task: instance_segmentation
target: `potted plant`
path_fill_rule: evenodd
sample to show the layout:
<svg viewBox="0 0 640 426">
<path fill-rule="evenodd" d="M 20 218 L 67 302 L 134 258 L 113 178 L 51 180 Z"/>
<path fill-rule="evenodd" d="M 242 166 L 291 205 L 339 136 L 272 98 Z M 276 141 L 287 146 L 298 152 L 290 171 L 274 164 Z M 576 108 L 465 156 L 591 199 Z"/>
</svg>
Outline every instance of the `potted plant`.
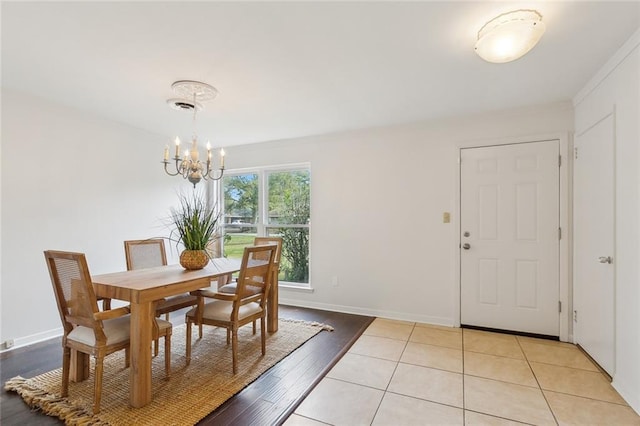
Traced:
<svg viewBox="0 0 640 426">
<path fill-rule="evenodd" d="M 213 242 L 218 238 L 217 231 L 219 216 L 215 208 L 209 206 L 204 198 L 200 196 L 194 191 L 192 196 L 181 194 L 179 206 L 170 209 L 170 223 L 172 227 L 169 239 L 176 243 L 176 248 L 181 244 L 184 248 L 180 256 L 180 263 L 184 268 L 189 270 L 202 269 L 209 261 L 210 257 L 209 250 Z"/>
</svg>

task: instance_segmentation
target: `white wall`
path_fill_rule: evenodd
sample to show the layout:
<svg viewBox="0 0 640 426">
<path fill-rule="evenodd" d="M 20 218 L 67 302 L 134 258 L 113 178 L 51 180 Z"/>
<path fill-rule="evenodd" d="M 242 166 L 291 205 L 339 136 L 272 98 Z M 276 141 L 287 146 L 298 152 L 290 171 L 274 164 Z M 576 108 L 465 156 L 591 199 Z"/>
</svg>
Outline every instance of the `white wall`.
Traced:
<svg viewBox="0 0 640 426">
<path fill-rule="evenodd" d="M 123 240 L 168 235 L 161 221 L 177 201 L 176 192 L 188 186 L 181 180 L 165 176 L 160 163 L 164 147 L 168 139 L 39 99 L 2 89 L 2 147 L 1 182 L 2 186 L 1 241 L 2 248 L 0 298 L 1 318 L 0 343 L 13 338 L 17 346 L 59 333 L 61 325 L 43 253 L 47 249 L 78 251 L 86 253 L 91 273 L 96 274 L 125 269 Z M 168 249 L 169 255 L 176 251 Z"/>
<path fill-rule="evenodd" d="M 615 355 L 616 369 L 612 384 L 636 411 L 640 412 L 640 230 L 640 32 L 639 29 L 593 79 L 575 98 L 575 124 L 576 133 L 582 132 L 615 109 L 616 136 L 615 209 L 615 248 L 614 261 L 616 281 Z"/>
<path fill-rule="evenodd" d="M 457 235 L 454 216 L 450 225 L 442 223 L 442 212 L 454 212 L 456 199 L 457 143 L 566 132 L 573 130 L 573 108 L 568 102 L 463 118 L 458 118 L 227 148 L 227 168 L 310 162 L 312 170 L 311 279 L 314 293 L 282 289 L 281 302 L 307 306 L 449 325 L 457 323 L 455 265 Z M 16 93 L 3 91 L 2 132 L 2 322 L 0 342 L 14 338 L 19 345 L 50 336 L 60 325 L 42 252 L 46 249 L 80 250 L 86 253 L 93 274 L 125 269 L 122 240 L 167 234 L 159 223 L 175 200 L 176 178 L 166 177 L 159 164 L 165 142 L 161 137 Z M 25 322 L 25 310 L 38 313 Z M 331 277 L 338 276 L 339 286 L 331 286 Z"/>
<path fill-rule="evenodd" d="M 443 212 L 454 212 L 456 200 L 457 144 L 462 142 L 556 133 L 568 134 L 573 128 L 573 109 L 569 102 L 485 115 L 303 138 L 229 148 L 227 158 L 229 169 L 310 161 L 312 175 L 311 282 L 313 293 L 281 289 L 280 302 L 327 309 L 448 325 L 455 325 L 457 299 L 455 273 L 457 246 L 456 218 L 449 224 L 442 223 Z M 331 286 L 333 275 L 338 277 L 339 286 Z"/>
</svg>

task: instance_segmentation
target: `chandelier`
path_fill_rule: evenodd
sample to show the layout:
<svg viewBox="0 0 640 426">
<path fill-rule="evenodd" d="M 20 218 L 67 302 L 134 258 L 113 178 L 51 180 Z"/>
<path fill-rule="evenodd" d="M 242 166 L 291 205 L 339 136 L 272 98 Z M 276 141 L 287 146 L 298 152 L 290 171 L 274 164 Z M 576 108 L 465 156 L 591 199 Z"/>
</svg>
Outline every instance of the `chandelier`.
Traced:
<svg viewBox="0 0 640 426">
<path fill-rule="evenodd" d="M 165 172 L 171 176 L 180 176 L 192 183 L 194 187 L 202 180 L 220 180 L 224 173 L 224 149 L 220 149 L 220 162 L 218 172 L 213 170 L 213 153 L 209 141 L 206 146 L 206 162 L 201 161 L 197 143 L 196 122 L 196 112 L 204 107 L 201 103 L 213 100 L 219 92 L 212 86 L 201 82 L 186 80 L 181 80 L 173 83 L 171 87 L 176 94 L 181 97 L 167 100 L 167 103 L 175 109 L 186 111 L 193 110 L 193 133 L 191 147 L 184 151 L 184 157 L 180 157 L 180 139 L 175 137 L 175 155 L 172 159 L 175 164 L 175 172 L 169 171 L 169 166 L 171 162 L 169 158 L 169 146 L 165 146 L 163 162 Z"/>
</svg>

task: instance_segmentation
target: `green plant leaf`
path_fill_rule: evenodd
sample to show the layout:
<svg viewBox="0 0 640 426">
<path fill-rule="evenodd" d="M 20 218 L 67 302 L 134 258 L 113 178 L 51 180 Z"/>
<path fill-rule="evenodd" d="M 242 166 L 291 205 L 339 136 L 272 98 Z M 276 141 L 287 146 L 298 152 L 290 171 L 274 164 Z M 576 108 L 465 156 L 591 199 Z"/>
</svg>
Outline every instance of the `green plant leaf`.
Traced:
<svg viewBox="0 0 640 426">
<path fill-rule="evenodd" d="M 172 228 L 170 233 L 169 240 L 175 242 L 176 246 L 183 245 L 186 250 L 207 250 L 214 241 L 218 238 L 217 230 L 218 226 L 219 216 L 216 207 L 208 206 L 206 200 L 195 192 L 191 196 L 183 194 L 179 195 L 179 205 L 170 209 L 169 224 Z"/>
</svg>

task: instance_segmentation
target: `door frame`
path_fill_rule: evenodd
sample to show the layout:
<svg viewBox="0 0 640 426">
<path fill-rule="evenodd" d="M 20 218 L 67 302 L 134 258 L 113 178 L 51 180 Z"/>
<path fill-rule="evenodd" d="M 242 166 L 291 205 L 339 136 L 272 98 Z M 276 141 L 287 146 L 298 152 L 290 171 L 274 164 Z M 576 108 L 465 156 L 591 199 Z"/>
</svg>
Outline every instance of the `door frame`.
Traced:
<svg viewBox="0 0 640 426">
<path fill-rule="evenodd" d="M 456 254 L 454 267 L 456 284 L 453 296 L 455 326 L 459 327 L 461 323 L 461 261 L 460 257 L 461 247 L 461 181 L 460 177 L 461 171 L 461 148 L 475 148 L 555 140 L 559 140 L 559 150 L 562 159 L 559 172 L 559 210 L 559 221 L 562 232 L 559 249 L 559 297 L 562 307 L 559 323 L 560 340 L 566 342 L 573 342 L 571 315 L 573 308 L 571 293 L 572 266 L 571 257 L 572 238 L 571 207 L 571 194 L 570 180 L 573 164 L 570 147 L 571 135 L 567 133 L 550 133 L 530 136 L 460 142 L 456 144 L 457 157 L 456 178 L 456 198 L 455 212 L 452 223 L 455 234 L 452 240 L 452 249 Z"/>
</svg>

